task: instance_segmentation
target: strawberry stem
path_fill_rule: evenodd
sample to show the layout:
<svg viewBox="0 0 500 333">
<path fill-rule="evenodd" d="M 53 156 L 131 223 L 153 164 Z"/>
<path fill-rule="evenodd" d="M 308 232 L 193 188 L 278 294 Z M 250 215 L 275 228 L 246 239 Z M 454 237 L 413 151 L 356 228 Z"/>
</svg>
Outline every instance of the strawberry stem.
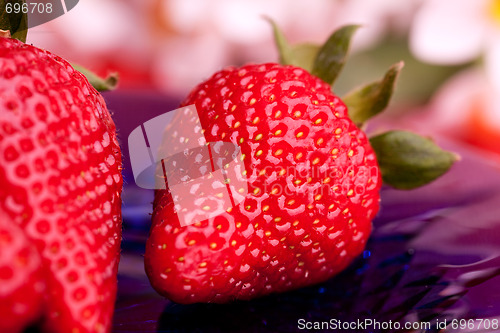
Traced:
<svg viewBox="0 0 500 333">
<path fill-rule="evenodd" d="M 0 15 L 0 29 L 2 33 L 0 37 L 14 38 L 24 42 L 26 41 L 28 26 L 27 17 L 27 13 L 23 13 L 23 10 L 15 10 L 14 4 L 19 4 L 20 8 L 22 8 L 25 1 L 21 0 L 14 0 L 10 1 L 4 0 L 0 0 L 0 6 L 1 10 Z M 8 35 L 4 32 L 9 30 L 11 37 L 7 37 Z"/>
<path fill-rule="evenodd" d="M 76 64 L 72 64 L 73 67 L 84 75 L 92 86 L 98 91 L 100 92 L 113 90 L 117 87 L 118 83 L 118 73 L 111 73 L 106 78 L 102 78 L 93 72 L 88 69 Z"/>
</svg>

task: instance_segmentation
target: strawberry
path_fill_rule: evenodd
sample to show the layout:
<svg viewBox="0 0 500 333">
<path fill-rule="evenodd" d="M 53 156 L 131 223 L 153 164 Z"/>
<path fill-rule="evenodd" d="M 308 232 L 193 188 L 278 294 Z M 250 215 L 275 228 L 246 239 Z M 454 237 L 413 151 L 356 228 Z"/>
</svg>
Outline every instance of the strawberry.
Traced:
<svg viewBox="0 0 500 333">
<path fill-rule="evenodd" d="M 64 60 L 48 52 L 13 39 L 0 38 L 0 181 L 0 207 L 9 218 L 8 223 L 21 229 L 29 243 L 34 245 L 41 260 L 47 287 L 44 300 L 42 325 L 45 332 L 105 332 L 110 330 L 117 286 L 116 281 L 121 235 L 121 155 L 115 132 L 115 127 L 102 97 L 89 83 L 85 77 Z"/>
<path fill-rule="evenodd" d="M 29 324 L 40 318 L 41 314 L 43 295 L 45 288 L 45 280 L 42 268 L 41 259 L 34 245 L 30 243 L 23 230 L 10 219 L 5 213 L 0 210 L 0 300 L 0 332 L 21 332 Z"/>
<path fill-rule="evenodd" d="M 379 191 L 383 180 L 397 188 L 412 188 L 428 182 L 445 172 L 453 162 L 452 154 L 441 151 L 431 141 L 407 132 L 390 132 L 369 139 L 359 126 L 386 106 L 401 65 L 393 66 L 383 79 L 353 92 L 343 99 L 349 107 L 331 91 L 331 86 L 342 66 L 349 39 L 356 27 L 348 26 L 334 33 L 322 47 L 314 48 L 314 63 L 297 66 L 296 48 L 289 47 L 275 27 L 275 33 L 280 49 L 281 64 L 268 63 L 223 69 L 196 87 L 183 102 L 183 106 L 195 105 L 200 124 L 196 123 L 196 117 L 174 118 L 172 135 L 164 134 L 162 156 L 169 150 L 184 151 L 186 156 L 192 156 L 191 164 L 179 163 L 183 157 L 167 157 L 162 160 L 163 171 L 177 165 L 176 173 L 166 174 L 165 189 L 156 190 L 153 206 L 152 225 L 145 252 L 145 268 L 152 285 L 159 293 L 178 303 L 213 302 L 221 303 L 237 299 L 250 299 L 276 292 L 282 292 L 325 281 L 348 266 L 363 250 L 371 230 L 371 221 L 379 210 Z M 213 147 L 222 141 L 240 148 L 244 171 L 234 164 L 224 163 L 228 174 L 234 175 L 226 183 L 231 193 L 239 192 L 232 181 L 242 176 L 246 185 L 241 188 L 244 198 L 220 213 L 187 223 L 180 220 L 179 195 L 173 192 L 173 186 L 182 181 L 183 168 L 192 175 L 207 169 L 202 154 L 189 154 L 186 129 L 201 126 L 205 143 Z M 199 184 L 186 181 L 186 193 L 195 194 L 193 213 L 199 210 L 213 211 L 211 202 L 217 202 L 216 193 L 199 190 Z"/>
<path fill-rule="evenodd" d="M 242 203 L 230 211 L 198 224 L 175 229 L 178 223 L 169 192 L 156 191 L 153 218 L 153 225 L 146 253 L 147 271 L 155 288 L 178 302 L 225 301 L 235 298 L 246 299 L 276 291 L 282 291 L 322 281 L 346 267 L 363 249 L 371 228 L 370 221 L 378 211 L 380 180 L 375 155 L 368 142 L 366 135 L 358 129 L 348 117 L 345 105 L 331 91 L 327 84 L 298 67 L 264 64 L 225 69 L 194 89 L 184 104 L 196 104 L 207 142 L 230 140 L 241 147 L 248 178 L 248 194 Z"/>
</svg>

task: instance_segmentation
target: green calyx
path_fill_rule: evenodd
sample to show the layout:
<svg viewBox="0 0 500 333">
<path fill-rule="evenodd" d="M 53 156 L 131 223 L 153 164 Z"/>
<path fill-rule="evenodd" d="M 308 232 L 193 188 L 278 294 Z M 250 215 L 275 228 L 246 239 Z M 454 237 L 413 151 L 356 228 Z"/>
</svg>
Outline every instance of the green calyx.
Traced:
<svg viewBox="0 0 500 333">
<path fill-rule="evenodd" d="M 332 34 L 319 50 L 314 61 L 313 66 L 312 74 L 320 78 L 324 81 L 333 86 L 337 77 L 342 69 L 346 61 L 351 39 L 354 33 L 360 26 L 355 25 L 349 25 L 340 28 Z"/>
<path fill-rule="evenodd" d="M 443 150 L 432 141 L 432 139 L 423 137 L 414 133 L 406 131 L 390 131 L 370 138 L 370 142 L 377 155 L 377 159 L 381 170 L 383 181 L 387 184 L 399 189 L 413 189 L 424 185 L 436 179 L 448 171 L 455 161 L 459 160 L 459 156 L 453 153 Z"/>
<path fill-rule="evenodd" d="M 389 69 L 381 80 L 371 83 L 365 85 L 350 92 L 342 98 L 344 102 L 347 106 L 349 111 L 349 115 L 351 119 L 357 126 L 362 127 L 369 119 L 383 111 L 387 107 L 392 96 L 396 80 L 405 63 L 399 62 L 390 67 Z"/>
<path fill-rule="evenodd" d="M 73 67 L 84 75 L 92 86 L 98 91 L 100 92 L 113 90 L 117 87 L 118 81 L 118 73 L 112 73 L 105 78 L 102 78 L 93 72 L 79 65 L 72 64 Z"/>
<path fill-rule="evenodd" d="M 314 61 L 321 46 L 308 43 L 294 45 L 290 45 L 282 32 L 276 24 L 269 18 L 265 17 L 273 27 L 274 37 L 279 53 L 279 62 L 284 65 L 292 65 L 303 68 L 311 73 L 314 65 Z"/>
<path fill-rule="evenodd" d="M 391 131 L 370 138 L 370 142 L 377 156 L 384 183 L 395 188 L 407 190 L 412 189 L 428 184 L 446 173 L 459 158 L 456 154 L 444 150 L 435 144 L 432 140 L 407 131 Z M 303 68 L 332 86 L 332 88 L 346 61 L 352 37 L 359 27 L 358 25 L 347 25 L 333 32 L 323 45 L 307 44 L 290 45 L 282 32 L 272 20 L 265 18 L 272 24 L 275 40 L 278 48 L 280 63 L 284 65 L 293 65 Z M 350 118 L 358 127 L 363 128 L 368 120 L 383 111 L 388 105 L 394 90 L 396 81 L 403 66 L 403 62 L 398 62 L 390 67 L 383 77 L 379 80 L 359 87 L 346 94 L 342 99 L 348 108 Z"/>
<path fill-rule="evenodd" d="M 22 11 L 15 11 L 13 5 L 18 3 L 21 7 L 25 1 L 21 0 L 0 0 L 0 35 L 3 37 L 8 37 L 10 32 L 10 37 L 17 39 L 23 42 L 27 41 L 26 40 L 28 27 L 27 18 L 27 14 Z"/>
</svg>

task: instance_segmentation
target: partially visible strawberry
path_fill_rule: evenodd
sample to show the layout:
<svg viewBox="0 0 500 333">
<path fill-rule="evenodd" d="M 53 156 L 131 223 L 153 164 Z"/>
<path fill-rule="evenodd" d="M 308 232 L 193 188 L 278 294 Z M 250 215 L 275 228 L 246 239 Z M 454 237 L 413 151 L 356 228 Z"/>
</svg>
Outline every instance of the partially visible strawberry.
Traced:
<svg viewBox="0 0 500 333">
<path fill-rule="evenodd" d="M 43 293 L 45 292 L 45 277 L 43 273 L 41 259 L 35 247 L 28 239 L 22 229 L 13 222 L 4 212 L 0 210 L 0 323 L 0 332 L 12 333 L 21 332 L 30 324 L 41 318 L 42 312 Z"/>
<path fill-rule="evenodd" d="M 115 132 L 115 127 L 102 97 L 89 83 L 85 77 L 64 60 L 48 52 L 13 39 L 0 38 L 0 185 L 0 206 L 10 218 L 9 223 L 20 226 L 29 242 L 35 245 L 42 260 L 43 269 L 46 273 L 47 289 L 43 311 L 43 327 L 46 332 L 105 332 L 110 330 L 117 285 L 116 278 L 121 237 L 121 155 Z"/>
<path fill-rule="evenodd" d="M 166 190 L 156 190 L 153 207 L 152 226 L 145 253 L 145 267 L 152 286 L 161 294 L 179 303 L 212 302 L 225 302 L 237 299 L 249 299 L 276 292 L 281 292 L 321 282 L 341 271 L 363 250 L 371 230 L 371 222 L 379 208 L 379 190 L 383 180 L 396 187 L 409 189 L 429 182 L 448 170 L 454 160 L 454 155 L 442 151 L 430 141 L 407 132 L 389 132 L 369 139 L 359 127 L 369 118 L 382 111 L 388 102 L 400 64 L 393 66 L 381 81 L 370 84 L 349 94 L 341 101 L 330 88 L 343 64 L 350 37 L 356 26 L 347 26 L 334 33 L 322 47 L 308 45 L 293 47 L 287 45 L 282 35 L 275 29 L 282 65 L 272 63 L 224 69 L 196 87 L 182 104 L 196 106 L 200 123 L 187 112 L 177 114 L 166 130 L 160 152 Z M 193 179 L 217 171 L 215 167 L 221 147 L 220 141 L 240 148 L 245 171 L 237 163 L 225 162 L 220 165 L 230 177 L 218 182 L 215 176 L 206 178 L 207 187 Z M 199 144 L 207 143 L 211 150 L 210 159 L 191 147 L 198 133 L 203 133 Z M 231 192 L 233 200 L 226 211 L 217 210 L 225 194 Z M 189 196 L 190 205 L 179 205 L 183 196 Z M 184 182 L 186 189 L 179 193 L 173 188 Z M 300 59 L 306 60 L 302 69 L 296 66 Z M 234 202 L 239 193 L 244 196 L 242 202 Z M 207 216 L 201 212 L 215 213 Z"/>
</svg>

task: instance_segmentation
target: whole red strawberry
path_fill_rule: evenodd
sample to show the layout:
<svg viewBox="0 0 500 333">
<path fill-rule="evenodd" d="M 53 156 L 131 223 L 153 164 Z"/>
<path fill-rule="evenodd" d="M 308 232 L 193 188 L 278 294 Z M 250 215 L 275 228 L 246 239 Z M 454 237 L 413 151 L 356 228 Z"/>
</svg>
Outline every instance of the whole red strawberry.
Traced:
<svg viewBox="0 0 500 333">
<path fill-rule="evenodd" d="M 378 210 L 381 181 L 375 156 L 364 133 L 358 129 L 348 117 L 346 106 L 330 90 L 329 85 L 300 68 L 275 64 L 266 64 L 224 69 L 197 87 L 182 104 L 196 104 L 207 142 L 227 141 L 239 145 L 244 160 L 249 192 L 242 203 L 227 212 L 198 224 L 180 228 L 170 192 L 157 190 L 155 197 L 152 229 L 146 252 L 146 270 L 155 289 L 177 302 L 222 302 L 237 298 L 246 299 L 274 292 L 288 290 L 326 280 L 347 266 L 363 249 L 370 232 L 372 219 Z"/>
<path fill-rule="evenodd" d="M 44 332 L 105 332 L 110 330 L 116 291 L 116 278 L 121 237 L 121 155 L 115 132 L 115 127 L 102 97 L 89 83 L 85 77 L 64 60 L 48 52 L 12 39 L 0 38 L 0 207 L 10 219 L 9 223 L 21 229 L 29 243 L 35 246 L 39 254 L 47 285 L 42 314 Z"/>
<path fill-rule="evenodd" d="M 383 79 L 353 92 L 344 98 L 345 104 L 332 92 L 331 86 L 343 64 L 350 36 L 357 27 L 347 26 L 334 33 L 322 47 L 308 45 L 291 47 L 275 27 L 282 65 L 270 63 L 223 69 L 195 88 L 182 104 L 196 106 L 198 118 L 187 111 L 177 112 L 163 134 L 163 143 L 159 150 L 164 186 L 156 178 L 157 189 L 153 206 L 152 225 L 145 253 L 145 267 L 152 286 L 161 294 L 179 303 L 210 302 L 225 302 L 237 299 L 248 299 L 272 293 L 290 290 L 324 281 L 345 268 L 363 250 L 371 230 L 371 222 L 379 208 L 379 190 L 383 180 L 396 187 L 408 189 L 427 183 L 445 172 L 455 160 L 452 154 L 442 151 L 430 141 L 407 132 L 392 131 L 369 139 L 358 127 L 387 105 L 400 64 L 392 67 Z M 221 141 L 239 148 L 243 168 L 230 158 L 219 164 L 222 146 Z M 218 184 L 211 174 L 205 179 L 206 186 L 192 179 L 218 170 L 225 170 L 224 174 L 231 175 Z M 226 210 L 216 210 L 226 189 L 231 195 L 231 206 Z M 210 146 L 210 159 L 201 152 L 203 148 L 193 148 L 193 139 L 199 134 L 199 145 Z M 185 192 L 177 192 L 178 184 L 186 184 Z M 201 218 L 203 211 L 214 214 Z M 194 134 L 185 131 L 190 128 L 194 129 Z M 240 193 L 242 200 L 234 200 Z M 188 215 L 197 217 L 185 219 Z"/>
</svg>

